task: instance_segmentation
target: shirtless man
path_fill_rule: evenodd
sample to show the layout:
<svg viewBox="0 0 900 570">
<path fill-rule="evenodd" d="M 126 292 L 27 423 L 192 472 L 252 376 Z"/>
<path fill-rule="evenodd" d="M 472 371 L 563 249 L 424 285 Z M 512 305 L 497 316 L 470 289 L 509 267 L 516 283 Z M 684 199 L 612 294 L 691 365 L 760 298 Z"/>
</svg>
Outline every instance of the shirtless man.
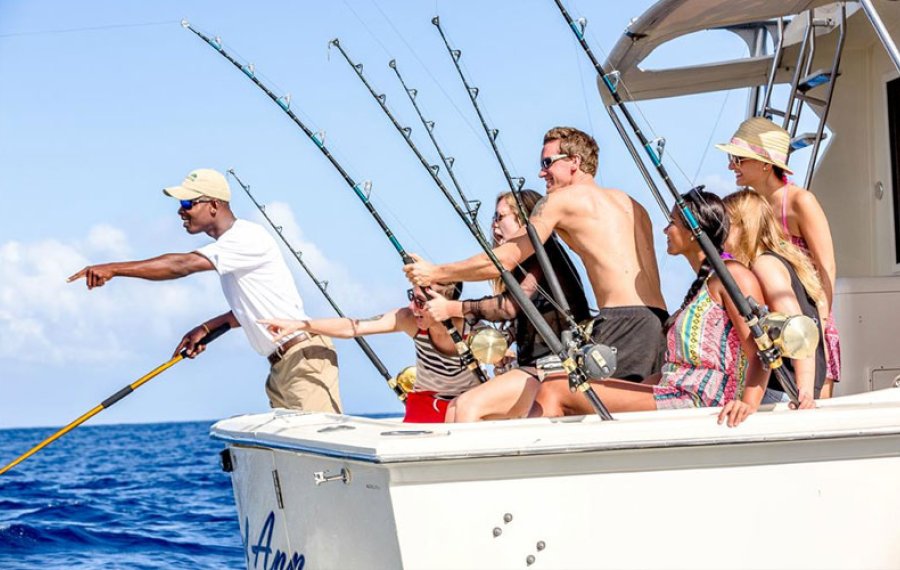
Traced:
<svg viewBox="0 0 900 570">
<path fill-rule="evenodd" d="M 545 133 L 539 177 L 545 179 L 547 195 L 536 206 L 530 218 L 542 241 L 546 241 L 554 230 L 583 261 L 600 310 L 593 331 L 593 341 L 616 347 L 618 366 L 614 377 L 638 382 L 660 371 L 664 350 L 663 324 L 668 316 L 662 296 L 652 236 L 652 225 L 646 210 L 628 195 L 620 190 L 599 187 L 594 181 L 598 163 L 598 147 L 593 138 L 575 128 L 557 127 Z M 405 266 L 404 271 L 413 285 L 424 286 L 439 282 L 484 280 L 497 277 L 499 272 L 485 253 L 465 260 L 436 266 L 415 256 L 416 262 Z M 538 401 L 545 415 L 591 413 L 592 409 L 585 397 L 567 392 L 567 381 L 553 381 L 542 386 Z M 493 250 L 505 268 L 511 269 L 534 252 L 526 232 L 522 230 L 520 234 Z"/>
</svg>

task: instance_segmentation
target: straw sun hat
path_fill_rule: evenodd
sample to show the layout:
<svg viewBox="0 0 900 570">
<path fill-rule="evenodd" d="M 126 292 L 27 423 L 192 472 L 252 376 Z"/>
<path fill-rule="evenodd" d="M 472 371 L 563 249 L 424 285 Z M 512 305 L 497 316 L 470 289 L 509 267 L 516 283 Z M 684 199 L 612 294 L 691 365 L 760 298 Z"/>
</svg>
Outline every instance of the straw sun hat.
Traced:
<svg viewBox="0 0 900 570">
<path fill-rule="evenodd" d="M 735 156 L 753 159 L 780 167 L 788 174 L 793 174 L 792 170 L 787 166 L 787 161 L 790 144 L 790 136 L 786 131 L 769 120 L 761 117 L 754 117 L 743 122 L 728 143 L 714 145 L 718 149 Z"/>
</svg>

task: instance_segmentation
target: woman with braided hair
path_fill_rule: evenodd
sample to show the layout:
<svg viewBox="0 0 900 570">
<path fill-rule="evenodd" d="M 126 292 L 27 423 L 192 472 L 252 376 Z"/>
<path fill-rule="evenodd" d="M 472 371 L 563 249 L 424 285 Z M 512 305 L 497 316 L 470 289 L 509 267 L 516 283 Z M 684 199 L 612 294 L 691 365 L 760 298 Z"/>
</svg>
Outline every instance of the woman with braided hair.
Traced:
<svg viewBox="0 0 900 570">
<path fill-rule="evenodd" d="M 685 256 L 697 275 L 678 310 L 666 324 L 667 351 L 661 372 L 644 380 L 642 384 L 610 379 L 592 383 L 592 387 L 611 412 L 693 407 L 724 407 L 717 418 L 720 423 L 736 426 L 755 410 L 762 397 L 769 372 L 755 356 L 756 347 L 748 328 L 692 233 L 684 224 L 676 210 L 672 212 L 672 221 L 665 229 L 668 254 Z M 684 196 L 699 225 L 720 252 L 728 235 L 729 223 L 722 201 L 717 195 L 693 189 Z M 736 261 L 727 258 L 725 264 L 743 293 L 762 299 L 759 283 L 751 271 Z"/>
</svg>

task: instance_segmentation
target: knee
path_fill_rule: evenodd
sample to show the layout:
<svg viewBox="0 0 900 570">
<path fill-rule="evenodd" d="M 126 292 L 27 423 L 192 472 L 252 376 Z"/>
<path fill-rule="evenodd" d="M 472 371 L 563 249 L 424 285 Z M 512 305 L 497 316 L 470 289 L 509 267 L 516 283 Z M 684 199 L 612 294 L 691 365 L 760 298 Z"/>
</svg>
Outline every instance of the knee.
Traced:
<svg viewBox="0 0 900 570">
<path fill-rule="evenodd" d="M 473 392 L 468 392 L 461 395 L 454 400 L 455 406 L 455 422 L 474 422 L 480 419 L 481 413 L 478 398 L 471 393 Z"/>
</svg>

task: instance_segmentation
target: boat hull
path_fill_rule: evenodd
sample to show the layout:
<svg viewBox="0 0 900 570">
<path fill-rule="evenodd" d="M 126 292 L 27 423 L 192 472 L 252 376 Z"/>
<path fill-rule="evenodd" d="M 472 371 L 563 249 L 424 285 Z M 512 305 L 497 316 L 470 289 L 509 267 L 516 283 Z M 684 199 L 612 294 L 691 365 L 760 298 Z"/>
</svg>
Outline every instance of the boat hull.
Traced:
<svg viewBox="0 0 900 570">
<path fill-rule="evenodd" d="M 780 406 L 758 413 L 737 430 L 716 425 L 712 409 L 620 415 L 614 424 L 583 417 L 565 421 L 531 420 L 450 426 L 420 426 L 329 415 L 266 414 L 225 420 L 213 427 L 213 436 L 228 442 L 236 500 L 250 568 L 400 568 L 900 568 L 900 526 L 893 522 L 900 509 L 900 390 L 891 390 L 833 400 L 818 410 L 798 412 Z"/>
</svg>

